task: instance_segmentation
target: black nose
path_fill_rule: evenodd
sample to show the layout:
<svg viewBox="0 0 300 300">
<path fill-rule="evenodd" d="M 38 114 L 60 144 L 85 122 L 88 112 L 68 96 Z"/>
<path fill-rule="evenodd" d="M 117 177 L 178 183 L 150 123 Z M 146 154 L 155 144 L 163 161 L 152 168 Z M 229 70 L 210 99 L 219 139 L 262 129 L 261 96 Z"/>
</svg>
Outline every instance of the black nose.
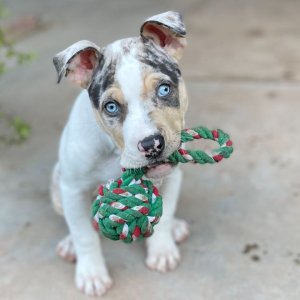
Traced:
<svg viewBox="0 0 300 300">
<path fill-rule="evenodd" d="M 149 158 L 155 158 L 157 157 L 163 152 L 165 145 L 164 137 L 159 133 L 158 134 L 152 135 L 147 137 L 138 143 L 138 149 L 140 152 L 144 152 L 146 157 Z"/>
</svg>

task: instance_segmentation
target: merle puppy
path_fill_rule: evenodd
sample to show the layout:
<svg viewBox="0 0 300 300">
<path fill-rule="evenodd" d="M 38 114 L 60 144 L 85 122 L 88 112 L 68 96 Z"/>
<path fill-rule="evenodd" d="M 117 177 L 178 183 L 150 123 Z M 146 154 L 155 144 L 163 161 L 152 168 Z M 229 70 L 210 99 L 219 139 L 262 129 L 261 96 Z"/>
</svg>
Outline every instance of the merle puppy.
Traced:
<svg viewBox="0 0 300 300">
<path fill-rule="evenodd" d="M 121 176 L 121 166 L 127 168 L 147 167 L 146 176 L 161 184 L 160 190 L 164 200 L 164 213 L 152 236 L 146 240 L 147 252 L 146 264 L 150 269 L 162 272 L 174 269 L 181 258 L 176 243 L 182 241 L 188 234 L 188 228 L 185 222 L 174 217 L 181 181 L 181 173 L 179 169 L 163 161 L 178 148 L 180 141 L 180 132 L 184 125 L 184 118 L 188 102 L 185 86 L 178 66 L 178 62 L 186 45 L 185 28 L 180 14 L 173 12 L 167 12 L 152 17 L 145 21 L 141 28 L 139 37 L 128 38 L 116 41 L 102 48 L 89 41 L 80 41 L 54 56 L 54 64 L 58 74 L 58 81 L 65 77 L 83 88 L 75 103 L 62 135 L 59 150 L 59 159 L 54 169 L 52 185 L 52 199 L 58 211 L 63 213 L 71 233 L 59 243 L 57 249 L 58 254 L 69 261 L 77 261 L 75 280 L 77 288 L 89 295 L 102 295 L 111 287 L 112 283 L 101 250 L 101 243 L 98 235 L 91 225 L 90 207 L 93 194 L 99 183 Z"/>
</svg>

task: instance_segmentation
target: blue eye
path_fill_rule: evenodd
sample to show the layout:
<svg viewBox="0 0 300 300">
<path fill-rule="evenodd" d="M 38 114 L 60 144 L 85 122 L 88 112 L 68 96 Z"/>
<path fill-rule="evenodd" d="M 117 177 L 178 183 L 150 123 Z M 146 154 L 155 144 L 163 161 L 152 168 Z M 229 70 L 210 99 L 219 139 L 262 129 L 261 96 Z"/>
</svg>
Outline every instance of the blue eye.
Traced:
<svg viewBox="0 0 300 300">
<path fill-rule="evenodd" d="M 111 115 L 116 115 L 119 111 L 119 106 L 116 102 L 112 101 L 110 101 L 106 103 L 104 107 L 107 113 Z"/>
<path fill-rule="evenodd" d="M 161 84 L 158 89 L 157 92 L 157 93 L 159 97 L 163 97 L 167 96 L 170 92 L 171 90 L 171 86 L 168 84 Z"/>
</svg>

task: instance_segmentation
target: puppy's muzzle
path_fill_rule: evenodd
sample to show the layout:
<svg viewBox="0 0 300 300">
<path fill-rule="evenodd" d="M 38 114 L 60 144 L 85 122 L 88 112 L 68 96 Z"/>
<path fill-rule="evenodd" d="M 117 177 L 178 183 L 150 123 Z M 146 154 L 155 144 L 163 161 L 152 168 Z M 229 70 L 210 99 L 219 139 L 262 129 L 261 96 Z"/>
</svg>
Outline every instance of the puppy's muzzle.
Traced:
<svg viewBox="0 0 300 300">
<path fill-rule="evenodd" d="M 151 159 L 155 159 L 159 157 L 162 153 L 165 147 L 165 141 L 163 136 L 159 133 L 147 137 L 140 141 L 139 142 L 137 146 L 139 151 L 143 153 L 144 153 L 145 157 Z"/>
</svg>

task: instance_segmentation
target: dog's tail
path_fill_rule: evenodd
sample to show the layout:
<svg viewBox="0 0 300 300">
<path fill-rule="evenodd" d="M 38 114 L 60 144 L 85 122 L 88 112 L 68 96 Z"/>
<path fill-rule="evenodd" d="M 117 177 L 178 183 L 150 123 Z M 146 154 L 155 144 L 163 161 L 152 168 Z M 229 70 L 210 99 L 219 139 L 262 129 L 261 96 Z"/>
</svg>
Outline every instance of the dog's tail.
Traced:
<svg viewBox="0 0 300 300">
<path fill-rule="evenodd" d="M 59 180 L 60 182 L 60 170 L 59 163 L 57 162 L 53 169 L 52 176 L 51 184 L 50 189 L 50 193 L 53 206 L 56 212 L 61 215 L 64 215 L 62 204 L 60 189 Z"/>
</svg>

